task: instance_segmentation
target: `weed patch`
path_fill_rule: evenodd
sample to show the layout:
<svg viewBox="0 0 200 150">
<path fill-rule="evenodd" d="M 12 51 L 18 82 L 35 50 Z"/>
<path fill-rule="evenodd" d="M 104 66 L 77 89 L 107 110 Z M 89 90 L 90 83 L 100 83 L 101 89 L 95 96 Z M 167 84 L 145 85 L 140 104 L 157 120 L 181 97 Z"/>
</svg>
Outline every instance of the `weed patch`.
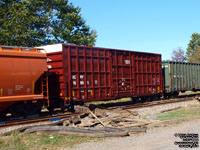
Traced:
<svg viewBox="0 0 200 150">
<path fill-rule="evenodd" d="M 100 140 L 103 138 L 97 138 L 83 137 L 62 135 L 52 134 L 38 134 L 34 133 L 30 134 L 14 133 L 10 136 L 1 136 L 0 139 L 0 150 L 12 150 L 10 149 L 17 150 L 41 150 L 47 149 L 50 150 L 60 149 L 64 148 L 71 147 L 76 144 L 79 144 L 84 142 L 88 142 L 92 140 Z"/>
</svg>

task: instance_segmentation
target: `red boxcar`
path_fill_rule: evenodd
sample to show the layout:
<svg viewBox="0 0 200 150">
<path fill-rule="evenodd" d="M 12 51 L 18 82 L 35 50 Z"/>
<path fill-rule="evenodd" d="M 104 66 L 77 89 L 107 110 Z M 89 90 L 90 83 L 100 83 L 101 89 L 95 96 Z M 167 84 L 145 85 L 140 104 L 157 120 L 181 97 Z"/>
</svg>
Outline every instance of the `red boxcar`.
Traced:
<svg viewBox="0 0 200 150">
<path fill-rule="evenodd" d="M 52 45 L 43 47 L 47 52 L 49 72 L 51 72 L 49 79 L 49 93 L 51 93 L 50 98 L 55 99 L 62 99 L 64 103 L 71 101 L 92 101 L 105 100 L 116 99 L 124 97 L 135 97 L 135 98 L 151 96 L 158 96 L 162 93 L 163 89 L 162 80 L 161 59 L 161 55 L 159 54 L 148 53 L 132 51 L 93 47 L 73 45 L 61 44 L 56 45 Z M 51 52 L 56 51 L 58 52 Z"/>
</svg>

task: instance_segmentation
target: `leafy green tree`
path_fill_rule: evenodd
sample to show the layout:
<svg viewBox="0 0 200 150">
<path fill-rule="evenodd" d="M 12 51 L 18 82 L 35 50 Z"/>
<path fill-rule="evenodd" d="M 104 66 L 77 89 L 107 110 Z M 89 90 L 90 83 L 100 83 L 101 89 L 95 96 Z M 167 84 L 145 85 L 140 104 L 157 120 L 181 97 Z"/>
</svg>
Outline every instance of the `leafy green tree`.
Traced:
<svg viewBox="0 0 200 150">
<path fill-rule="evenodd" d="M 194 53 L 188 58 L 188 62 L 196 63 L 200 63 L 200 47 L 198 47 Z"/>
<path fill-rule="evenodd" d="M 50 44 L 63 43 L 67 43 L 94 46 L 97 36 L 95 31 L 90 28 L 82 17 L 80 13 L 81 9 L 68 2 L 68 0 L 0 0 L 0 44 L 3 45 L 29 46 L 37 46 Z"/>
<path fill-rule="evenodd" d="M 188 46 L 186 54 L 187 54 L 188 60 L 189 58 L 190 57 L 194 54 L 198 47 L 199 45 L 200 47 L 200 34 L 198 33 L 193 33 L 191 37 L 192 38 L 189 43 Z"/>
</svg>

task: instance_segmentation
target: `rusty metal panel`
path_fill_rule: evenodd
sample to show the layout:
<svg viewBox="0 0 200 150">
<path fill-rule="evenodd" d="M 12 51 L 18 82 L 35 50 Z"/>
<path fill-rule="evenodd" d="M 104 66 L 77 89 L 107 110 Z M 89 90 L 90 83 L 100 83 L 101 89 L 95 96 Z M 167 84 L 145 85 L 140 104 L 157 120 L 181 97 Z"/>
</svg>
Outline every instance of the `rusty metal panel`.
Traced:
<svg viewBox="0 0 200 150">
<path fill-rule="evenodd" d="M 138 52 L 133 51 L 121 50 L 102 48 L 83 46 L 62 44 L 62 51 L 47 54 L 49 60 L 48 65 L 50 65 L 49 71 L 57 75 L 59 83 L 59 88 L 52 88 L 54 91 L 57 90 L 60 96 L 63 100 L 86 101 L 90 101 L 105 100 L 114 99 L 124 97 L 137 97 L 150 96 L 163 93 L 162 78 L 161 59 L 161 55 L 157 54 Z M 54 86 L 56 83 L 56 79 L 55 81 Z"/>
<path fill-rule="evenodd" d="M 40 94 L 42 93 L 42 79 L 41 79 L 45 71 L 47 71 L 46 54 L 40 52 L 40 49 L 30 48 L 22 48 L 6 46 L 0 46 L 0 71 L 1 69 L 0 78 L 0 102 L 7 102 L 23 100 L 31 100 L 44 99 L 44 95 Z"/>
<path fill-rule="evenodd" d="M 163 91 L 162 80 L 161 59 L 161 55 L 157 54 L 142 53 L 138 52 L 124 51 L 120 51 L 114 50 L 116 51 L 112 51 L 112 67 L 113 77 L 114 93 L 119 96 L 124 96 L 122 97 L 129 96 L 138 97 L 149 96 L 162 93 Z"/>
<path fill-rule="evenodd" d="M 51 97 L 58 97 L 64 100 L 92 101 L 97 100 L 111 99 L 111 82 L 108 82 L 111 80 L 110 73 L 109 52 L 102 49 L 81 47 L 79 46 L 63 45 L 63 51 L 60 52 L 48 53 L 48 65 L 50 74 L 49 79 L 49 91 Z"/>
<path fill-rule="evenodd" d="M 90 101 L 111 99 L 112 97 L 112 92 L 110 64 L 111 59 L 110 58 L 110 52 L 105 49 L 101 48 L 87 47 L 79 46 L 67 45 L 63 45 L 63 58 L 65 58 L 63 62 L 64 68 L 64 74 L 65 84 L 68 89 L 65 94 L 66 96 L 73 100 Z"/>
<path fill-rule="evenodd" d="M 157 54 L 153 54 L 137 53 L 133 53 L 134 64 L 135 78 L 135 87 L 136 91 L 135 92 L 137 96 L 149 96 L 157 94 L 161 94 L 163 91 L 162 77 L 161 60 L 161 55 Z"/>
</svg>

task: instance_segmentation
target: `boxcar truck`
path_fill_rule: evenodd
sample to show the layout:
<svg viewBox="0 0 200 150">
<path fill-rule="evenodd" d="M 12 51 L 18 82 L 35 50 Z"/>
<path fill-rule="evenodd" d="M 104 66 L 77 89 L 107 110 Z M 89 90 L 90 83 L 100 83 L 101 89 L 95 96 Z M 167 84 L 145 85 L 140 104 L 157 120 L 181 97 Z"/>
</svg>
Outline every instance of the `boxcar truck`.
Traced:
<svg viewBox="0 0 200 150">
<path fill-rule="evenodd" d="M 0 114 L 3 116 L 8 113 L 11 113 L 12 116 L 21 116 L 35 113 L 40 112 L 42 106 L 47 100 L 48 94 L 47 83 L 45 73 L 47 70 L 46 54 L 41 52 L 43 49 L 32 48 L 18 47 L 4 46 L 0 46 Z"/>
<path fill-rule="evenodd" d="M 65 44 L 54 44 L 56 45 L 42 46 L 47 51 L 49 76 L 49 93 L 50 103 L 53 108 L 62 106 L 64 109 L 67 104 L 73 107 L 74 102 L 78 102 L 95 101 L 117 99 L 127 97 L 132 97 L 133 100 L 151 97 L 160 97 L 163 91 L 161 62 L 161 55 L 159 54 L 114 49 L 93 47 Z"/>
</svg>

